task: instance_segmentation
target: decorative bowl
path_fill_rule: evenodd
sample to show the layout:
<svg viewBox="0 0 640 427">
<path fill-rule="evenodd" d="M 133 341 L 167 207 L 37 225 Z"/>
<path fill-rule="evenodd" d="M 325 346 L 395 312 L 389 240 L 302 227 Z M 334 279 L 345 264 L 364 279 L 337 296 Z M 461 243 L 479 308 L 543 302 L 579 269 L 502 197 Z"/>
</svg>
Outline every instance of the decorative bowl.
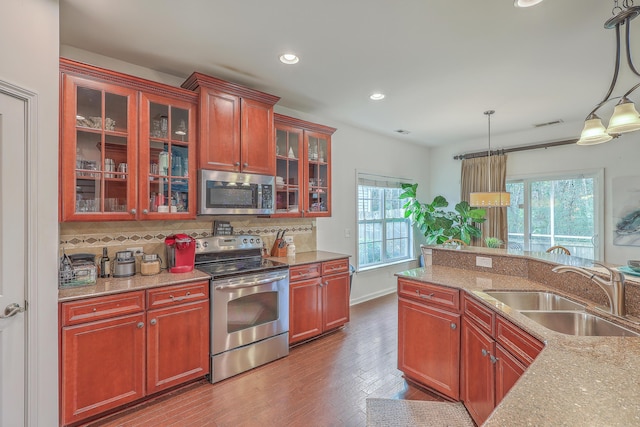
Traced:
<svg viewBox="0 0 640 427">
<path fill-rule="evenodd" d="M 628 262 L 627 263 L 629 268 L 636 272 L 639 272 L 640 274 L 640 260 L 628 260 Z"/>
</svg>

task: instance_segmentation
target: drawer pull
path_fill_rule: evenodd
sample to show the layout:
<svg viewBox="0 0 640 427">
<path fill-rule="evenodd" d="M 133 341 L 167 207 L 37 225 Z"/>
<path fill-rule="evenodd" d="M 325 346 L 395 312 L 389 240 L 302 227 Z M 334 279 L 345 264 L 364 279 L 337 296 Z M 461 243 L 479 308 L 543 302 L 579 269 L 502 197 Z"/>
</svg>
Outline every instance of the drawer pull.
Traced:
<svg viewBox="0 0 640 427">
<path fill-rule="evenodd" d="M 140 329 L 144 327 L 144 323 L 143 322 L 140 322 L 137 324 L 137 328 Z"/>
<path fill-rule="evenodd" d="M 155 318 L 153 319 L 151 319 L 150 324 L 152 325 L 156 325 L 157 321 Z"/>
<path fill-rule="evenodd" d="M 426 294 L 421 294 L 419 289 L 417 289 L 416 292 L 419 297 L 425 299 L 432 299 L 434 295 L 434 293 Z"/>
<path fill-rule="evenodd" d="M 97 308 L 94 307 L 92 310 L 94 313 L 97 312 Z"/>
<path fill-rule="evenodd" d="M 455 330 L 457 328 L 457 324 L 455 323 L 451 323 L 450 326 L 452 330 Z"/>
<path fill-rule="evenodd" d="M 186 297 L 190 296 L 190 292 L 188 292 L 182 297 L 175 297 L 171 294 L 170 293 L 169 298 L 173 301 L 178 302 L 183 301 Z"/>
</svg>

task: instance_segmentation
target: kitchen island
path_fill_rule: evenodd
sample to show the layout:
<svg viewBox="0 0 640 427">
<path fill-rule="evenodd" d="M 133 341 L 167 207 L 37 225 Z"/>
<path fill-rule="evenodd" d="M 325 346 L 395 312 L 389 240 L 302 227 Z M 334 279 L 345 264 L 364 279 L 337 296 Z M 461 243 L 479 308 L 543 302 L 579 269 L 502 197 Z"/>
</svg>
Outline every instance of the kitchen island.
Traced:
<svg viewBox="0 0 640 427">
<path fill-rule="evenodd" d="M 477 248 L 449 249 L 433 247 L 433 265 L 397 273 L 398 277 L 460 290 L 543 342 L 545 347 L 495 409 L 484 425 L 491 426 L 520 425 L 551 426 L 568 425 L 619 426 L 640 425 L 640 373 L 637 368 L 640 363 L 640 337 L 602 337 L 566 335 L 549 330 L 515 310 L 484 293 L 487 290 L 544 290 L 569 297 L 586 305 L 586 311 L 608 319 L 634 330 L 640 330 L 634 321 L 621 321 L 596 309 L 596 305 L 602 305 L 602 290 L 594 283 L 575 274 L 559 274 L 550 272 L 551 267 L 561 264 L 571 264 L 584 267 L 591 265 L 590 261 L 574 257 L 546 254 L 515 252 Z M 627 301 L 630 312 L 637 316 L 638 303 L 636 299 L 639 281 L 629 277 Z M 490 257 L 493 261 L 493 268 L 476 267 L 475 256 Z M 573 289 L 581 289 L 581 295 L 574 294 Z"/>
</svg>

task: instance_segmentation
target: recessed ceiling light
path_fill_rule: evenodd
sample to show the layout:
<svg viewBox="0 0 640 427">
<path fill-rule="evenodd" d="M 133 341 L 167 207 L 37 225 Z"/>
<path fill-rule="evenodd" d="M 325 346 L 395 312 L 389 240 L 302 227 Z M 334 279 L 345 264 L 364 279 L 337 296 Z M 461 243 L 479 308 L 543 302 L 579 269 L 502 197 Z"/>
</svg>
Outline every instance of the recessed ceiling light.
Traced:
<svg viewBox="0 0 640 427">
<path fill-rule="evenodd" d="M 514 0 L 514 6 L 517 7 L 524 8 L 533 6 L 538 4 L 542 2 L 544 0 Z"/>
<path fill-rule="evenodd" d="M 280 56 L 280 61 L 285 64 L 295 64 L 299 62 L 299 57 L 294 54 L 290 53 L 286 53 Z"/>
<path fill-rule="evenodd" d="M 381 100 L 385 98 L 385 95 L 382 93 L 374 93 L 370 95 L 370 99 L 375 100 Z"/>
</svg>

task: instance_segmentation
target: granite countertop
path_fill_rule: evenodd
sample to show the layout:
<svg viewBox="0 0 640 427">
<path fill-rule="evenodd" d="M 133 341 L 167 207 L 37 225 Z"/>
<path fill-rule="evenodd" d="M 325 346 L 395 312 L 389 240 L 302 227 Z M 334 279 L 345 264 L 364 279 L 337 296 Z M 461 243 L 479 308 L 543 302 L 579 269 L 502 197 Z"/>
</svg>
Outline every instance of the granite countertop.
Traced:
<svg viewBox="0 0 640 427">
<path fill-rule="evenodd" d="M 482 292 L 486 290 L 548 290 L 559 295 L 563 293 L 526 278 L 433 265 L 402 272 L 395 274 L 398 276 L 460 289 L 466 291 L 545 343 L 545 347 L 519 380 L 496 408 L 484 426 L 522 425 L 539 426 L 583 425 L 594 426 L 621 426 L 640 425 L 640 341 L 640 337 L 583 337 L 560 334 L 545 328 L 532 320 Z M 589 302 L 568 294 L 563 294 L 584 304 Z M 586 307 L 588 312 L 593 312 L 594 308 L 592 303 Z M 630 322 L 624 322 L 624 326 L 631 328 Z"/>
<path fill-rule="evenodd" d="M 210 279 L 210 275 L 194 268 L 193 272 L 185 273 L 170 273 L 165 270 L 156 275 L 148 276 L 136 275 L 124 278 L 98 278 L 96 284 L 92 285 L 60 288 L 57 301 L 62 302 L 86 298 L 102 296 L 131 291 L 144 290 L 150 288 L 186 283 Z M 322 251 L 299 252 L 293 257 L 270 257 L 269 259 L 285 263 L 292 266 L 347 258 L 351 255 Z"/>
<path fill-rule="evenodd" d="M 156 275 L 146 276 L 138 274 L 130 277 L 122 278 L 98 278 L 96 284 L 92 285 L 63 288 L 59 290 L 58 301 L 63 302 L 85 298 L 102 296 L 125 292 L 142 290 L 150 288 L 187 283 L 196 281 L 209 280 L 210 275 L 196 269 L 187 273 L 170 273 L 165 270 Z"/>
<path fill-rule="evenodd" d="M 330 252 L 322 251 L 311 251 L 307 252 L 297 252 L 295 256 L 289 257 L 269 257 L 269 259 L 289 264 L 291 266 L 301 265 L 320 262 L 330 261 L 338 259 L 349 258 L 351 255 Z"/>
</svg>

